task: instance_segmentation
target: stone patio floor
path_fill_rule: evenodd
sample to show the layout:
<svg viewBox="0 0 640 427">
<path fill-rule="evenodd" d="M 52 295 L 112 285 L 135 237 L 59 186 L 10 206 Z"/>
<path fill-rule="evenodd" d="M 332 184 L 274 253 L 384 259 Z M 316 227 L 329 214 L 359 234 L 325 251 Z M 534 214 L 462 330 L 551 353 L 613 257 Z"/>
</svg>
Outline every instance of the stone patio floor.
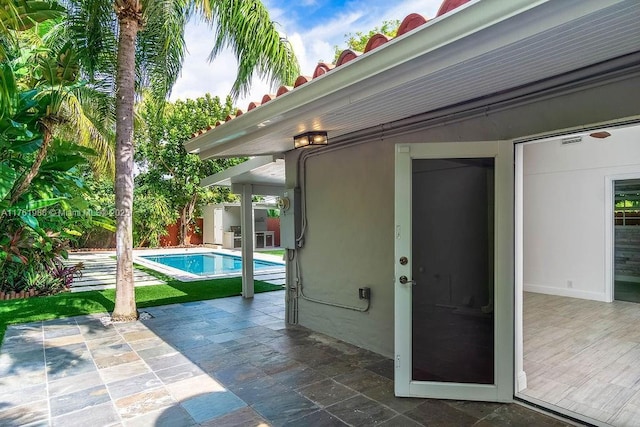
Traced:
<svg viewBox="0 0 640 427">
<path fill-rule="evenodd" d="M 12 326 L 8 328 L 0 352 L 0 425 L 5 426 L 267 426 L 415 426 L 426 425 L 469 426 L 559 426 L 567 424 L 517 405 L 400 398 L 393 397 L 392 361 L 376 354 L 301 327 L 284 327 L 284 291 L 257 294 L 252 301 L 237 297 L 143 309 L 155 317 L 147 320 L 104 326 L 101 314 Z"/>
</svg>

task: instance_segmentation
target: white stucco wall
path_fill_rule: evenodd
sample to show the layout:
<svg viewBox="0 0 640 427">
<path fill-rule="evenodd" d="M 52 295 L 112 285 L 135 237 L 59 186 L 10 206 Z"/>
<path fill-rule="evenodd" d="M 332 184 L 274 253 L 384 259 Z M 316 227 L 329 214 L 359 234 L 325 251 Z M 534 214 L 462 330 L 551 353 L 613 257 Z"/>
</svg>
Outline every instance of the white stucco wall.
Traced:
<svg viewBox="0 0 640 427">
<path fill-rule="evenodd" d="M 257 231 L 266 231 L 267 227 L 266 223 L 268 215 L 268 211 L 265 209 L 254 209 L 253 213 L 254 215 L 254 230 Z"/>
<path fill-rule="evenodd" d="M 240 210 L 240 206 L 225 206 L 223 209 L 223 232 L 229 232 L 231 226 L 241 226 Z"/>
<path fill-rule="evenodd" d="M 216 243 L 214 237 L 214 211 L 215 207 L 212 205 L 207 205 L 202 208 L 203 226 L 203 243 L 207 244 L 211 244 Z"/>
<path fill-rule="evenodd" d="M 525 290 L 529 291 L 606 301 L 605 260 L 605 228 L 610 227 L 605 218 L 605 176 L 640 172 L 640 127 L 614 130 L 610 138 L 598 139 L 586 136 L 580 144 L 562 145 L 559 140 L 529 144 L 524 147 L 524 214 L 523 223 L 524 261 L 523 265 Z"/>
</svg>

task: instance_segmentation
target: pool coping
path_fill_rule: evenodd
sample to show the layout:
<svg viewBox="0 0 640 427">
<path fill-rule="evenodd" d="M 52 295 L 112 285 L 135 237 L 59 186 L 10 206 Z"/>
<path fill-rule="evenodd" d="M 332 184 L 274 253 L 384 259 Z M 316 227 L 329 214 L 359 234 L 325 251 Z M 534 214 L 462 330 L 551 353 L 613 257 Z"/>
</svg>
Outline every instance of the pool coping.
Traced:
<svg viewBox="0 0 640 427">
<path fill-rule="evenodd" d="M 151 261 L 141 257 L 145 256 L 162 255 L 197 254 L 202 253 L 216 253 L 241 257 L 241 254 L 237 251 L 225 249 L 202 247 L 196 248 L 181 248 L 159 249 L 142 249 L 134 251 L 133 258 L 133 262 L 181 281 L 186 282 L 224 278 L 237 277 L 243 276 L 241 272 L 224 273 L 204 275 L 198 275 Z M 254 252 L 254 260 L 282 263 L 282 267 L 265 269 L 261 269 L 255 276 L 285 272 L 285 263 L 279 256 Z"/>
</svg>

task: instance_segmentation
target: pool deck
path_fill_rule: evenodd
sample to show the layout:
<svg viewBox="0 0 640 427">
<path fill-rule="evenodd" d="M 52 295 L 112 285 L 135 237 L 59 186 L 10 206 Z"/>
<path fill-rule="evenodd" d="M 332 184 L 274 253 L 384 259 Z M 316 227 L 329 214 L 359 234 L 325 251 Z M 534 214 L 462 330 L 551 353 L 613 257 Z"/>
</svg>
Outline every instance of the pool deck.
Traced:
<svg viewBox="0 0 640 427">
<path fill-rule="evenodd" d="M 241 272 L 211 274 L 205 275 L 199 275 L 187 272 L 146 259 L 145 256 L 171 255 L 184 255 L 210 253 L 214 252 L 219 254 L 237 257 L 242 256 L 239 251 L 223 249 L 217 249 L 205 247 L 198 247 L 194 248 L 180 248 L 162 249 L 140 250 L 134 251 L 134 262 L 162 273 L 182 281 L 189 281 L 230 277 L 237 277 L 241 276 Z M 254 260 L 258 260 L 277 263 L 281 263 L 283 266 L 274 266 L 274 268 L 266 270 L 254 271 L 254 278 L 261 280 L 260 276 L 270 274 L 284 274 L 285 268 L 282 257 L 258 252 L 254 252 Z"/>
<path fill-rule="evenodd" d="M 115 289 L 116 269 L 115 251 L 88 251 L 70 253 L 65 265 L 72 265 L 82 262 L 84 266 L 81 277 L 74 281 L 71 292 L 78 292 L 94 290 Z M 176 269 L 164 268 L 159 264 L 151 262 L 140 257 L 144 255 L 157 255 L 212 252 L 227 253 L 238 256 L 237 252 L 220 249 L 202 248 L 193 248 L 138 250 L 134 250 L 134 263 L 140 264 L 182 281 L 204 280 L 209 278 L 238 277 L 242 274 L 234 274 L 204 277 L 188 274 Z M 282 286 L 285 282 L 285 269 L 284 268 L 255 273 L 255 279 Z M 138 269 L 134 268 L 134 279 L 136 287 L 164 284 L 164 281 Z M 281 257 L 267 254 L 256 253 L 254 258 L 274 262 L 282 262 Z"/>
<path fill-rule="evenodd" d="M 9 326 L 0 350 L 0 426 L 136 426 L 296 427 L 325 426 L 521 426 L 561 427 L 568 424 L 527 409 L 519 405 L 403 398 L 393 396 L 393 361 L 377 354 L 302 327 L 284 325 L 285 291 L 260 293 L 250 300 L 236 297 L 147 308 L 153 318 L 130 323 L 106 324 L 102 320 L 107 313 Z"/>
</svg>

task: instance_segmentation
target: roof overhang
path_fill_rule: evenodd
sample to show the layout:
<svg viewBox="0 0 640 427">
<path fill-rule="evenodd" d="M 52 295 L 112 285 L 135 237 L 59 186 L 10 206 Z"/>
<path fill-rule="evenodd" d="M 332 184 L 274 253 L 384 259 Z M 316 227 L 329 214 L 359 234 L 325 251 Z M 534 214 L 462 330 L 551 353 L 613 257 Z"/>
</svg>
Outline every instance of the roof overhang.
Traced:
<svg viewBox="0 0 640 427">
<path fill-rule="evenodd" d="M 240 186 L 245 185 L 252 185 L 252 193 L 258 195 L 281 195 L 285 187 L 285 163 L 281 156 L 262 156 L 252 158 L 242 163 L 215 174 L 202 179 L 200 183 L 201 187 L 218 186 L 223 186 L 230 187 L 234 193 L 239 193 Z"/>
<path fill-rule="evenodd" d="M 638 51 L 640 44 L 640 2 L 617 0 L 582 0 L 578 2 L 545 0 L 478 0 L 466 4 L 454 12 L 432 20 L 422 26 L 379 47 L 263 105 L 190 140 L 185 145 L 186 151 L 199 153 L 201 158 L 265 155 L 290 151 L 293 146 L 292 136 L 310 130 L 327 130 L 330 139 L 420 114 L 445 108 L 525 86 Z"/>
</svg>

